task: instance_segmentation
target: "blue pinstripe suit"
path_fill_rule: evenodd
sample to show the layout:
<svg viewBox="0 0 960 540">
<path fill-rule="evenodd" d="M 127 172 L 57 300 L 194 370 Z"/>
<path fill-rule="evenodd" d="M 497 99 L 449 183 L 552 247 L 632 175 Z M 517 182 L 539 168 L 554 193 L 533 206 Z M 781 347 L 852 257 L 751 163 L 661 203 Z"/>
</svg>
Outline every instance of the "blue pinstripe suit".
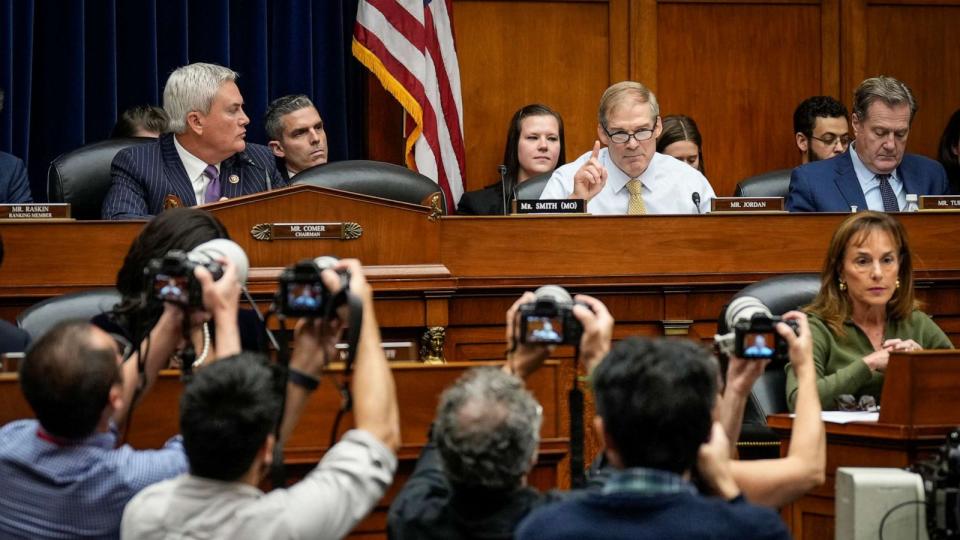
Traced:
<svg viewBox="0 0 960 540">
<path fill-rule="evenodd" d="M 111 168 L 112 183 L 103 204 L 102 219 L 122 220 L 127 219 L 139 219 L 158 214 L 164 210 L 164 202 L 168 195 L 176 196 L 186 207 L 197 205 L 194 189 L 175 147 L 172 134 L 163 134 L 157 142 L 133 146 L 120 151 L 113 160 Z M 235 154 L 221 163 L 220 172 L 222 196 L 229 198 L 265 191 L 267 187 L 264 175 L 269 171 L 273 188 L 284 187 L 286 183 L 277 170 L 273 155 L 267 147 L 247 142 L 245 152 L 259 167 L 254 167 L 241 161 Z M 230 175 L 237 175 L 241 181 L 233 184 L 229 181 Z"/>
</svg>

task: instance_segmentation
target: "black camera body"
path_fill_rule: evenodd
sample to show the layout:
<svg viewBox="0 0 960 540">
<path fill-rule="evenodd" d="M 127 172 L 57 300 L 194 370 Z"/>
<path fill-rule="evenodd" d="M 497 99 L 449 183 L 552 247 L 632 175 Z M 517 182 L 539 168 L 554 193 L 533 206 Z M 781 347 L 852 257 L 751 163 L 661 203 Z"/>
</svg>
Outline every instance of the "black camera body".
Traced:
<svg viewBox="0 0 960 540">
<path fill-rule="evenodd" d="M 734 353 L 738 358 L 763 360 L 768 359 L 779 362 L 785 362 L 789 360 L 789 343 L 776 331 L 776 323 L 783 322 L 791 327 L 795 334 L 799 333 L 798 324 L 793 320 L 785 320 L 781 317 L 756 313 L 750 319 L 737 321 L 734 325 L 735 343 Z"/>
<path fill-rule="evenodd" d="M 582 325 L 572 312 L 575 302 L 560 300 L 550 296 L 542 296 L 533 302 L 519 306 L 518 313 L 519 342 L 526 344 L 579 344 L 583 331 Z"/>
<path fill-rule="evenodd" d="M 341 290 L 335 294 L 331 293 L 323 283 L 320 275 L 323 270 L 331 267 L 337 262 L 336 258 L 327 256 L 314 259 L 304 259 L 284 269 L 279 278 L 278 305 L 281 313 L 287 316 L 298 317 L 326 317 L 346 302 L 346 294 L 349 288 L 350 274 L 345 270 L 337 271 L 341 281 Z"/>
<path fill-rule="evenodd" d="M 223 268 L 219 262 L 212 260 L 198 261 L 193 259 L 185 252 L 181 250 L 171 250 L 164 257 L 150 260 L 144 270 L 144 274 L 150 291 L 154 297 L 162 301 L 172 302 L 185 307 L 197 308 L 203 306 L 202 295 L 202 288 L 193 271 L 198 267 L 205 267 L 212 275 L 215 281 L 223 276 Z"/>
<path fill-rule="evenodd" d="M 908 469 L 919 474 L 923 480 L 925 495 L 928 536 L 932 540 L 954 538 L 960 538 L 960 427 L 948 433 L 945 443 L 932 459 L 918 462 Z"/>
</svg>

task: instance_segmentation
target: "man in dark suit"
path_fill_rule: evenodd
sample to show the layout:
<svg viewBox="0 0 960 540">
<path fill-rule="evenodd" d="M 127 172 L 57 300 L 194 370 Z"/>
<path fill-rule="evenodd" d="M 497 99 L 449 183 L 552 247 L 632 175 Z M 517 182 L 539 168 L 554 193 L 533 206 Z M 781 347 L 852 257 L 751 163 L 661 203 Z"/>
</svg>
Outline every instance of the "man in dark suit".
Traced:
<svg viewBox="0 0 960 540">
<path fill-rule="evenodd" d="M 786 206 L 791 212 L 847 212 L 853 209 L 896 212 L 906 208 L 906 194 L 927 195 L 949 194 L 949 184 L 943 167 L 937 162 L 922 156 L 905 153 L 905 147 L 917 105 L 912 93 L 904 83 L 891 77 L 881 76 L 864 80 L 855 92 L 852 119 L 856 139 L 845 153 L 828 160 L 806 164 L 793 170 Z"/>
<path fill-rule="evenodd" d="M 265 115 L 265 130 L 269 140 L 268 144 L 275 157 L 277 169 L 287 182 L 301 171 L 328 162 L 328 151 L 327 139 L 322 120 L 315 106 L 307 96 L 302 94 L 283 96 L 270 103 Z"/>
<path fill-rule="evenodd" d="M 22 160 L 10 154 L 0 151 L 0 203 L 28 203 L 33 202 L 25 166 Z M 3 111 L 4 92 L 0 88 L 0 111 Z"/>
<path fill-rule="evenodd" d="M 112 184 L 104 202 L 102 213 L 104 219 L 137 219 L 157 214 L 168 208 L 212 203 L 224 199 L 285 186 L 286 182 L 279 175 L 268 147 L 245 142 L 246 129 L 249 119 L 243 111 L 243 99 L 235 82 L 237 75 L 234 71 L 214 64 L 195 63 L 177 69 L 168 78 L 164 91 L 164 108 L 169 116 L 169 133 L 162 135 L 156 143 L 138 145 L 119 151 L 111 166 Z"/>
</svg>

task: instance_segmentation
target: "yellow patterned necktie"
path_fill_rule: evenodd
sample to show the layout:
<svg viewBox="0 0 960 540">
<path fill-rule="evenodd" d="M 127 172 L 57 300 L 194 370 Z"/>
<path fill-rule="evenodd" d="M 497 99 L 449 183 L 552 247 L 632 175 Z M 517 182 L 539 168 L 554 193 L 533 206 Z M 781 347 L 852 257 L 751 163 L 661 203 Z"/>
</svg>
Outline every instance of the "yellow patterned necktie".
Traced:
<svg viewBox="0 0 960 540">
<path fill-rule="evenodd" d="M 633 178 L 626 183 L 626 187 L 630 194 L 627 215 L 642 215 L 647 213 L 646 207 L 642 195 L 642 182 L 637 178 Z"/>
</svg>

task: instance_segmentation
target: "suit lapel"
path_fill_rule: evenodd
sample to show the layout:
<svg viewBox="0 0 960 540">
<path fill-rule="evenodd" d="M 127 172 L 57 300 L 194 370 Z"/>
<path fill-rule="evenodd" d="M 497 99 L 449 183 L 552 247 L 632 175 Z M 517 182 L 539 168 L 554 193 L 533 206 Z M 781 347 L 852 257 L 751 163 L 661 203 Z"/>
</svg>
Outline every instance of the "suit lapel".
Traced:
<svg viewBox="0 0 960 540">
<path fill-rule="evenodd" d="M 188 177 L 173 140 L 174 134 L 164 134 L 160 141 L 163 160 L 164 173 L 167 183 L 165 196 L 171 194 L 177 196 L 185 206 L 196 206 L 197 202 L 192 183 Z"/>
<path fill-rule="evenodd" d="M 234 155 L 222 162 L 220 175 L 221 185 L 221 193 L 223 197 L 234 198 L 243 194 L 241 187 L 244 181 L 243 174 L 243 167 L 240 161 Z"/>
<path fill-rule="evenodd" d="M 861 187 L 853 165 L 850 153 L 854 151 L 851 146 L 845 155 L 836 159 L 836 174 L 834 181 L 838 189 L 845 200 L 848 208 L 854 206 L 861 210 L 867 210 L 867 204 Z"/>
</svg>

